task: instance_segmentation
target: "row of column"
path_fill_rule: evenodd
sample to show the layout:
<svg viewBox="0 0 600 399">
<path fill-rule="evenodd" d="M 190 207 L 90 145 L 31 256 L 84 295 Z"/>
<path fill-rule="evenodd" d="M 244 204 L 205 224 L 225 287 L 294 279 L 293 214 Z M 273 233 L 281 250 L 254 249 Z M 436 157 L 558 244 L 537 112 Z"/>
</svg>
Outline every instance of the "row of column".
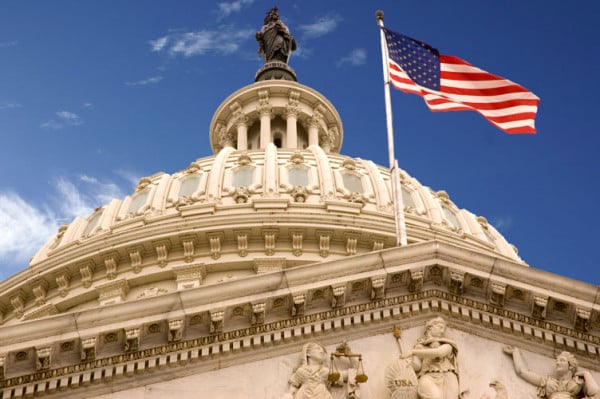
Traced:
<svg viewBox="0 0 600 399">
<path fill-rule="evenodd" d="M 289 148 L 298 148 L 297 116 L 297 112 L 290 110 L 286 113 L 286 146 Z M 266 148 L 268 144 L 272 142 L 271 126 L 272 113 L 270 109 L 260 112 L 260 148 Z M 238 120 L 237 125 L 237 150 L 248 150 L 248 119 L 243 117 Z M 308 145 L 319 145 L 319 126 L 317 117 L 311 117 L 308 122 Z"/>
</svg>

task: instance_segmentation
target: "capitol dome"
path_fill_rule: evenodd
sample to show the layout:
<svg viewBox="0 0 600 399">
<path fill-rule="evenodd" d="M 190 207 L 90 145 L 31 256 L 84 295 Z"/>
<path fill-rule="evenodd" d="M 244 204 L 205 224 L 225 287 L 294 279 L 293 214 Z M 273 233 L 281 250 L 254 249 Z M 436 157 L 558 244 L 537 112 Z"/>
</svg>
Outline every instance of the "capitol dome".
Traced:
<svg viewBox="0 0 600 399">
<path fill-rule="evenodd" d="M 511 244 L 485 219 L 457 206 L 445 191 L 434 191 L 400 169 L 400 192 L 395 204 L 390 170 L 367 160 L 340 154 L 345 130 L 335 106 L 316 90 L 297 82 L 296 74 L 284 61 L 269 61 L 256 73 L 255 82 L 234 92 L 217 107 L 208 130 L 214 155 L 192 160 L 186 170 L 143 177 L 130 195 L 100 207 L 64 226 L 32 257 L 28 268 L 0 283 L 0 399 L 36 396 L 109 399 L 142 398 L 191 398 L 205 392 L 218 399 L 245 397 L 283 398 L 299 354 L 315 342 L 332 356 L 351 358 L 366 359 L 363 370 L 352 378 L 368 398 L 389 398 L 389 387 L 384 386 L 384 365 L 397 358 L 402 346 L 399 337 L 389 333 L 399 324 L 413 341 L 426 320 L 442 313 L 467 362 L 460 379 L 476 386 L 485 378 L 511 378 L 513 371 L 498 361 L 480 367 L 481 355 L 516 343 L 549 358 L 557 348 L 577 351 L 581 366 L 597 367 L 599 315 L 597 288 L 528 267 Z M 404 240 L 398 240 L 395 205 L 400 204 Z"/>
<path fill-rule="evenodd" d="M 30 268 L 15 277 L 20 283 L 2 294 L 18 306 L 5 318 L 5 323 L 83 309 L 137 299 L 149 288 L 168 292 L 254 276 L 258 274 L 376 251 L 395 246 L 395 230 L 389 170 L 370 161 L 338 154 L 343 136 L 342 122 L 333 105 L 320 93 L 297 82 L 283 79 L 258 81 L 235 92 L 222 103 L 215 113 L 210 126 L 210 138 L 215 155 L 195 160 L 184 170 L 172 174 L 160 173 L 142 178 L 132 194 L 121 200 L 117 199 L 62 227 L 31 260 Z M 432 191 L 402 170 L 400 174 L 408 245 L 432 241 L 451 244 L 522 263 L 515 250 L 485 219 L 455 205 L 444 191 Z"/>
</svg>

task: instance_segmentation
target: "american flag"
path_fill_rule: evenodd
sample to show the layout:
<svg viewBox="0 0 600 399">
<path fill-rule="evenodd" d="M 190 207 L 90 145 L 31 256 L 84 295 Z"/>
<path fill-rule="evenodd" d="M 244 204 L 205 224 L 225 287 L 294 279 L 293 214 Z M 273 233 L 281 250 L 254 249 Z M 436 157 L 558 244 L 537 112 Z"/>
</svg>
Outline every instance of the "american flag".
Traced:
<svg viewBox="0 0 600 399">
<path fill-rule="evenodd" d="M 536 133 L 534 122 L 539 101 L 537 96 L 525 88 L 509 80 L 486 72 L 455 56 L 440 55 L 438 50 L 425 43 L 383 27 L 387 43 L 390 81 L 394 87 L 404 92 L 417 94 L 423 97 L 430 110 L 435 112 L 465 110 L 473 110 L 478 112 L 490 122 L 507 133 Z"/>
</svg>

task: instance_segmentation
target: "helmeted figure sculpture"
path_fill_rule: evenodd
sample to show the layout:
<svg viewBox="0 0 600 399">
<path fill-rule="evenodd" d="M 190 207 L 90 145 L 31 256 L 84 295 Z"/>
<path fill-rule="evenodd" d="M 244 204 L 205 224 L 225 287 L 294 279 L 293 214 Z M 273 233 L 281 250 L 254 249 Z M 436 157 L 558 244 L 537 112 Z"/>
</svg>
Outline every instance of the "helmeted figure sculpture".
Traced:
<svg viewBox="0 0 600 399">
<path fill-rule="evenodd" d="M 287 27 L 281 19 L 277 7 L 273 7 L 267 14 L 264 20 L 264 24 L 261 30 L 254 35 L 259 44 L 259 48 L 258 53 L 262 55 L 266 62 L 277 61 L 287 63 L 291 52 L 296 50 L 296 42 L 294 38 L 290 33 Z"/>
<path fill-rule="evenodd" d="M 446 323 L 444 319 L 439 316 L 426 322 L 424 336 L 418 340 L 413 349 L 400 355 L 400 361 L 393 363 L 386 371 L 386 384 L 392 398 L 447 399 L 460 399 L 458 364 L 457 360 L 458 348 L 455 342 L 445 337 Z M 412 368 L 414 373 L 407 369 Z M 417 380 L 415 385 L 415 375 Z"/>
</svg>

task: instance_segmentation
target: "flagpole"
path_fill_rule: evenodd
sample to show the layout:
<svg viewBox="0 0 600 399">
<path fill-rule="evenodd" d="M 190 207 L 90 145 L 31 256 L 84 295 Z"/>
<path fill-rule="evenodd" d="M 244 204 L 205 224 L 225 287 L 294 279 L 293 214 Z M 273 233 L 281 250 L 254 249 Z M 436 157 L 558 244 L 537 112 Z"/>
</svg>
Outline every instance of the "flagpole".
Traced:
<svg viewBox="0 0 600 399">
<path fill-rule="evenodd" d="M 407 242 L 406 227 L 401 194 L 401 187 L 398 164 L 394 154 L 393 120 L 392 115 L 391 100 L 389 84 L 389 67 L 386 40 L 384 30 L 380 29 L 384 85 L 384 94 L 388 147 L 388 152 L 390 168 L 390 176 L 391 180 L 396 236 L 396 246 L 406 246 Z M 383 11 L 379 10 L 376 13 L 377 22 L 380 28 L 383 28 Z"/>
</svg>

